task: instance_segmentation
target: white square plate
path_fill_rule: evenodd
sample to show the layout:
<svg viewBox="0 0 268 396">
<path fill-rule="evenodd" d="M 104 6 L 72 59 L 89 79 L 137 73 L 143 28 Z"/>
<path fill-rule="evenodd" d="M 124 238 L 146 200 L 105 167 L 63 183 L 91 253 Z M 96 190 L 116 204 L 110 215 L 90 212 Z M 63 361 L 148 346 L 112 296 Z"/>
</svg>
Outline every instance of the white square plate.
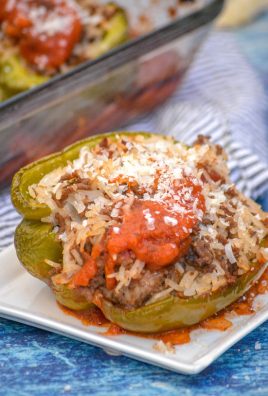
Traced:
<svg viewBox="0 0 268 396">
<path fill-rule="evenodd" d="M 25 271 L 17 259 L 13 245 L 0 254 L 1 275 L 0 280 L 0 316 L 64 335 L 102 348 L 108 353 L 121 354 L 175 371 L 187 374 L 193 374 L 198 373 L 204 369 L 235 343 L 268 319 L 268 295 L 260 296 L 255 302 L 258 311 L 252 315 L 232 318 L 233 326 L 225 332 L 202 330 L 196 330 L 191 333 L 191 343 L 177 346 L 175 354 L 162 354 L 157 352 L 152 348 L 156 340 L 145 339 L 138 337 L 126 335 L 114 336 L 109 337 L 101 334 L 105 330 L 94 326 L 85 326 L 78 320 L 62 312 L 57 305 L 49 288 L 40 281 L 34 278 Z"/>
</svg>

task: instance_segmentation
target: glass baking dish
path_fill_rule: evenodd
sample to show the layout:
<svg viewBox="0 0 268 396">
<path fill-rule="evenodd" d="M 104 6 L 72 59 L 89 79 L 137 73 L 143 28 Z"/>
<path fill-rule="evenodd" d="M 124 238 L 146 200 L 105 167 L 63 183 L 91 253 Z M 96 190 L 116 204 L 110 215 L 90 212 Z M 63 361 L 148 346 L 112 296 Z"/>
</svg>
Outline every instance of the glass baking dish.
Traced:
<svg viewBox="0 0 268 396">
<path fill-rule="evenodd" d="M 150 111 L 165 101 L 179 85 L 192 60 L 195 53 L 202 43 L 214 20 L 221 10 L 224 0 L 198 0 L 193 3 L 188 1 L 177 9 L 175 5 L 180 2 L 172 0 L 136 1 L 120 2 L 128 12 L 132 29 L 138 37 L 131 40 L 93 61 L 87 62 L 62 75 L 58 75 L 46 83 L 12 98 L 0 105 L 0 185 L 9 182 L 13 173 L 21 166 L 54 151 L 62 148 L 76 140 L 93 134 L 117 129 L 144 113 Z"/>
</svg>

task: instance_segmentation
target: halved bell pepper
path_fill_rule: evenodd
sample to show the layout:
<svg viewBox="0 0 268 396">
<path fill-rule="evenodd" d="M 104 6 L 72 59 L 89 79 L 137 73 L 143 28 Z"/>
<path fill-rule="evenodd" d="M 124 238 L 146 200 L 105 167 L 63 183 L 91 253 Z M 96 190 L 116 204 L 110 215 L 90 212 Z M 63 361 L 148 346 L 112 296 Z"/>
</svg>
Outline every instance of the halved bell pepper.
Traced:
<svg viewBox="0 0 268 396">
<path fill-rule="evenodd" d="M 86 309 L 91 304 L 80 294 L 78 289 L 72 289 L 65 285 L 55 287 L 51 281 L 51 276 L 55 275 L 55 269 L 46 264 L 46 259 L 62 263 L 62 246 L 51 226 L 41 222 L 41 218 L 49 215 L 50 209 L 46 206 L 35 201 L 29 194 L 28 187 L 37 182 L 45 175 L 53 170 L 66 165 L 68 160 L 72 161 L 78 157 L 81 147 L 86 146 L 92 148 L 99 143 L 105 137 L 114 138 L 117 134 L 123 136 L 130 135 L 126 132 L 119 133 L 115 132 L 92 137 L 76 143 L 60 152 L 44 158 L 21 169 L 13 178 L 11 195 L 14 206 L 22 215 L 24 219 L 17 229 L 15 235 L 15 245 L 18 257 L 26 269 L 34 276 L 48 283 L 52 288 L 58 301 L 69 308 L 76 310 Z M 234 284 L 219 290 L 209 295 L 189 298 L 182 298 L 171 296 L 159 301 L 134 310 L 126 310 L 114 305 L 110 302 L 101 298 L 96 303 L 110 321 L 128 330 L 147 333 L 165 331 L 198 323 L 229 305 L 240 297 L 247 291 L 254 281 L 258 279 L 265 269 L 264 265 L 252 264 L 251 271 L 239 277 Z M 152 134 L 138 132 L 147 138 Z"/>
</svg>

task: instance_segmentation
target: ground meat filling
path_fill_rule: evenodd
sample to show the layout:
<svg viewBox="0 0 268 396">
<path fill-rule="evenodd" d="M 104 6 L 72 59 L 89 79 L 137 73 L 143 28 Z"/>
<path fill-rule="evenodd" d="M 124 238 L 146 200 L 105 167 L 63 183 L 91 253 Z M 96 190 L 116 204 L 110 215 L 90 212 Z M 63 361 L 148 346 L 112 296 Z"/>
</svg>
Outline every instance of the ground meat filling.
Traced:
<svg viewBox="0 0 268 396">
<path fill-rule="evenodd" d="M 209 243 L 203 240 L 201 240 L 197 238 L 197 239 L 193 240 L 193 241 L 189 250 L 185 256 L 184 258 L 184 262 L 202 272 L 211 272 L 212 269 L 213 271 L 213 264 L 214 256 L 210 249 L 210 247 Z"/>
<path fill-rule="evenodd" d="M 69 287 L 74 288 L 91 302 L 97 294 L 126 309 L 134 309 L 172 295 L 186 298 L 208 294 L 235 282 L 237 278 L 251 270 L 253 263 L 262 263 L 268 259 L 267 249 L 259 246 L 267 234 L 267 217 L 255 203 L 241 194 L 229 180 L 226 154 L 220 146 L 211 144 L 206 137 L 200 136 L 190 149 L 170 138 L 156 137 L 146 138 L 140 135 L 119 136 L 105 138 L 91 150 L 86 147 L 82 148 L 78 159 L 48 174 L 39 183 L 29 187 L 29 194 L 39 202 L 47 204 L 51 210 L 51 215 L 41 221 L 52 223 L 56 234 L 63 247 L 63 264 L 51 281 L 55 284 L 65 284 Z"/>
<path fill-rule="evenodd" d="M 162 272 L 153 272 L 149 270 L 145 270 L 138 279 L 133 279 L 128 287 L 123 287 L 118 290 L 109 291 L 105 288 L 102 289 L 103 295 L 111 301 L 118 305 L 126 307 L 127 309 L 131 309 L 142 306 L 147 302 L 150 297 L 159 292 L 159 290 L 163 290 L 165 286 Z"/>
</svg>

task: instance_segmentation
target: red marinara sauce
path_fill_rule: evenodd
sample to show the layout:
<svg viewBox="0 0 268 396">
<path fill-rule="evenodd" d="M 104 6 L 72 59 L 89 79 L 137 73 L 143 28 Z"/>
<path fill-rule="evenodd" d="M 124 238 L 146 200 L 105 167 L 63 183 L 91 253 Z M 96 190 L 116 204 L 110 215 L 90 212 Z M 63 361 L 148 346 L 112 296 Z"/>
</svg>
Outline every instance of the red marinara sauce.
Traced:
<svg viewBox="0 0 268 396">
<path fill-rule="evenodd" d="M 124 210 L 122 224 L 120 228 L 113 227 L 108 235 L 107 244 L 107 248 L 108 256 L 105 267 L 106 281 L 107 287 L 111 289 L 115 286 L 115 279 L 107 277 L 113 273 L 117 264 L 116 259 L 117 255 L 125 251 L 132 250 L 135 254 L 136 258 L 146 263 L 147 267 L 152 270 L 158 270 L 170 264 L 185 254 L 188 249 L 191 242 L 191 235 L 193 228 L 198 224 L 198 211 L 205 212 L 205 202 L 202 192 L 201 186 L 193 178 L 187 177 L 185 179 L 173 182 L 173 193 L 161 202 L 150 200 L 135 200 L 133 204 L 130 208 Z"/>
<path fill-rule="evenodd" d="M 33 65 L 37 69 L 41 71 L 51 72 L 59 68 L 70 56 L 75 45 L 79 42 L 82 32 L 82 26 L 79 13 L 75 7 L 67 0 L 22 0 L 18 1 L 6 0 L 2 0 L 0 6 L 0 22 L 2 22 L 4 34 L 17 40 L 18 42 L 21 54 L 29 64 Z"/>
</svg>

